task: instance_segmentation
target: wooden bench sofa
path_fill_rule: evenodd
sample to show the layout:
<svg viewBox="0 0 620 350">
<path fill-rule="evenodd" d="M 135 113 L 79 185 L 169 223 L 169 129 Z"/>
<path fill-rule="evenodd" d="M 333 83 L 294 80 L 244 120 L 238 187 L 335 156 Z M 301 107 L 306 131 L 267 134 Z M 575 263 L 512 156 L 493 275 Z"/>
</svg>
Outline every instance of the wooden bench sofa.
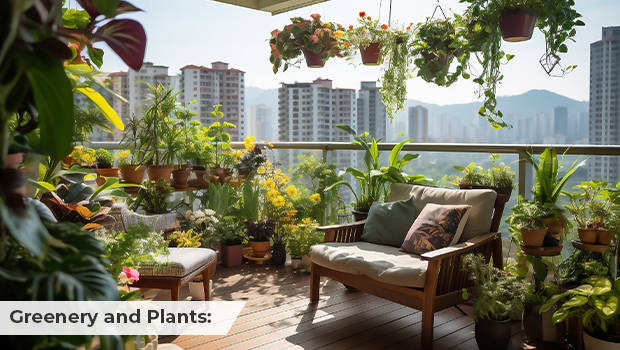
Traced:
<svg viewBox="0 0 620 350">
<path fill-rule="evenodd" d="M 502 252 L 501 235 L 497 233 L 504 208 L 505 196 L 496 194 L 493 190 L 454 190 L 404 184 L 393 184 L 389 201 L 409 199 L 413 194 L 416 217 L 427 203 L 444 204 L 472 204 L 471 213 L 458 244 L 426 253 L 420 256 L 398 252 L 398 248 L 391 247 L 389 253 L 384 253 L 382 247 L 359 241 L 364 229 L 365 220 L 350 224 L 321 227 L 317 229 L 325 233 L 324 243 L 313 247 L 311 253 L 312 264 L 311 273 L 310 302 L 314 303 L 319 301 L 320 276 L 325 276 L 354 288 L 421 311 L 422 317 L 421 346 L 425 349 L 433 349 L 433 333 L 434 313 L 462 303 L 462 288 L 467 288 L 473 291 L 473 285 L 461 267 L 461 257 L 470 253 L 482 253 L 489 262 L 492 257 L 494 266 L 502 268 Z M 425 274 L 420 276 L 422 285 L 418 287 L 411 287 L 399 282 L 402 278 L 392 278 L 385 282 L 382 268 L 386 266 L 388 271 L 393 264 L 393 257 L 400 254 L 407 255 L 400 259 L 410 259 L 417 266 L 427 263 Z M 364 272 L 360 266 L 373 259 L 380 265 L 374 267 L 371 272 Z M 385 260 L 381 260 L 381 254 L 387 254 Z"/>
</svg>

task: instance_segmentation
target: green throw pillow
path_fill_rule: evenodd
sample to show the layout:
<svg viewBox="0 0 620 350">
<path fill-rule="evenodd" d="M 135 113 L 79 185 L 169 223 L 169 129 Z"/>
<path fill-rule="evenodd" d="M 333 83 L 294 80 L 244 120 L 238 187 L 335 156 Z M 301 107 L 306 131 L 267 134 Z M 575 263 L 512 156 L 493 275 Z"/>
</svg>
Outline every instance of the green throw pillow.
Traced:
<svg viewBox="0 0 620 350">
<path fill-rule="evenodd" d="M 398 201 L 387 203 L 376 202 L 372 204 L 365 224 L 363 233 L 361 237 L 361 241 L 383 245 L 387 245 L 400 248 L 402 245 L 408 232 L 416 218 L 416 214 L 414 202 L 414 197 L 407 200 Z"/>
</svg>

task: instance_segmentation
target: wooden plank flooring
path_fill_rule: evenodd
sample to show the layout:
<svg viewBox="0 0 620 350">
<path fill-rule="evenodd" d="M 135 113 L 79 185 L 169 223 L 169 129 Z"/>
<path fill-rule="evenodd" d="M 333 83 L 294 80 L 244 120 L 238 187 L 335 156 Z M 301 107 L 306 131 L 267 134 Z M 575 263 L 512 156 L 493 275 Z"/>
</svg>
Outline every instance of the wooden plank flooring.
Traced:
<svg viewBox="0 0 620 350">
<path fill-rule="evenodd" d="M 290 349 L 311 349 L 334 350 L 348 349 L 365 350 L 388 349 L 419 349 L 421 339 L 421 312 L 362 292 L 349 292 L 342 284 L 328 279 L 321 279 L 320 303 L 313 305 L 309 304 L 309 274 L 302 270 L 294 271 L 290 265 L 278 266 L 268 264 L 262 265 L 249 263 L 235 268 L 225 268 L 218 264 L 213 280 L 213 300 L 245 300 L 246 304 L 227 336 L 174 336 L 160 337 L 161 343 L 173 343 L 186 350 L 212 350 L 217 349 L 236 350 L 259 349 L 263 350 Z M 477 350 L 474 334 L 473 308 L 465 303 L 456 308 L 450 308 L 435 314 L 434 349 L 439 350 L 450 349 Z M 509 349 L 563 349 L 557 344 L 524 344 L 525 338 L 520 322 L 513 322 L 513 335 Z M 161 290 L 150 290 L 145 293 L 148 299 L 169 300 L 170 292 Z M 189 299 L 189 291 L 187 287 L 181 289 L 181 300 Z"/>
</svg>

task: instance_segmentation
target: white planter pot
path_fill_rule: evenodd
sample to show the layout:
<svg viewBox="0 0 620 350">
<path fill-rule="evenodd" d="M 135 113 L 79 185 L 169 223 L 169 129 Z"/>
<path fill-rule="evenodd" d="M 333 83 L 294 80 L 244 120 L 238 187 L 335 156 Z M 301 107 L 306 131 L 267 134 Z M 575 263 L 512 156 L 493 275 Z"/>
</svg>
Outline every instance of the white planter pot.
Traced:
<svg viewBox="0 0 620 350">
<path fill-rule="evenodd" d="M 605 341 L 588 335 L 584 330 L 583 334 L 583 338 L 584 342 L 585 350 L 620 350 L 620 343 L 616 343 Z"/>
<path fill-rule="evenodd" d="M 154 334 L 150 334 L 152 335 L 149 335 L 149 343 L 144 345 L 143 341 L 145 340 L 140 337 L 138 337 L 140 346 L 139 344 L 139 349 L 142 350 L 157 350 L 158 348 L 158 336 Z"/>
<path fill-rule="evenodd" d="M 543 341 L 548 342 L 558 342 L 557 335 L 557 324 L 552 323 L 552 316 L 556 309 L 552 308 L 541 314 L 542 318 L 542 337 Z"/>
<path fill-rule="evenodd" d="M 190 281 L 189 285 L 190 293 L 191 296 L 193 300 L 204 300 L 205 296 L 203 282 L 198 282 Z M 209 284 L 209 294 L 211 297 L 212 287 L 212 282 L 210 279 Z"/>
<path fill-rule="evenodd" d="M 292 258 L 291 261 L 291 267 L 292 265 L 293 269 L 297 269 L 299 268 L 302 261 L 301 259 L 297 258 Z"/>
<path fill-rule="evenodd" d="M 302 264 L 304 268 L 307 272 L 311 272 L 311 261 L 310 256 L 306 255 L 303 255 L 301 259 Z"/>
</svg>

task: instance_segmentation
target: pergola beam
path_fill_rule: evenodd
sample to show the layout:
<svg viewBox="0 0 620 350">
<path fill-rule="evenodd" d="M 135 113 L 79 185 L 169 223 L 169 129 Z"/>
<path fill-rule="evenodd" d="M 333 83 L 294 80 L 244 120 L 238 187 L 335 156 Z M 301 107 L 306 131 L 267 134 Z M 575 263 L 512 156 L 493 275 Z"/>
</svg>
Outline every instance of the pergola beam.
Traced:
<svg viewBox="0 0 620 350">
<path fill-rule="evenodd" d="M 330 0 L 213 0 L 215 1 L 248 8 L 261 11 L 269 12 L 274 15 L 294 10 L 300 8 L 324 2 Z"/>
</svg>

